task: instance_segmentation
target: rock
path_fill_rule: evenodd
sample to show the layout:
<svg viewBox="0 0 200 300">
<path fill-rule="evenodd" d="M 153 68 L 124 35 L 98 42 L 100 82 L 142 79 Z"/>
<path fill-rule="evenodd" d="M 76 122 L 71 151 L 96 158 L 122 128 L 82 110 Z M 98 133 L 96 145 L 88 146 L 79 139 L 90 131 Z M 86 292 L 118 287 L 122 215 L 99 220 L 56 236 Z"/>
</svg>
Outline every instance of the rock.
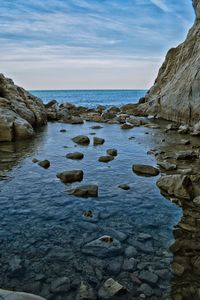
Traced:
<svg viewBox="0 0 200 300">
<path fill-rule="evenodd" d="M 93 144 L 94 146 L 99 145 L 100 145 L 104 144 L 105 140 L 105 139 L 97 137 L 94 137 L 93 140 Z"/>
<path fill-rule="evenodd" d="M 45 108 L 49 109 L 50 108 L 55 105 L 58 105 L 58 102 L 57 101 L 53 99 L 54 100 L 50 100 L 46 105 L 45 103 Z"/>
<path fill-rule="evenodd" d="M 105 281 L 107 282 L 104 282 L 103 286 L 99 289 L 98 294 L 100 298 L 105 299 L 112 299 L 112 297 L 117 296 L 121 296 L 127 293 L 127 289 L 122 285 L 113 279 L 111 278 L 110 278 Z"/>
<path fill-rule="evenodd" d="M 88 284 L 86 284 L 83 282 L 82 281 L 78 292 L 76 298 L 76 300 L 96 300 L 97 298 L 94 292 L 92 287 Z"/>
<path fill-rule="evenodd" d="M 65 133 L 66 131 L 66 129 L 61 129 L 60 131 L 61 133 Z"/>
<path fill-rule="evenodd" d="M 193 130 L 191 134 L 191 135 L 196 136 L 200 135 L 200 121 L 198 122 L 194 125 Z"/>
<path fill-rule="evenodd" d="M 196 19 L 193 26 L 190 30 L 185 41 L 175 48 L 170 49 L 163 64 L 160 69 L 154 85 L 148 92 L 146 95 L 147 100 L 144 104 L 140 104 L 138 109 L 144 113 L 153 115 L 157 115 L 161 118 L 177 122 L 183 122 L 187 124 L 194 124 L 200 120 L 200 84 L 199 86 L 200 79 L 200 39 L 199 35 L 200 25 L 200 6 L 198 0 L 192 0 L 196 15 Z"/>
<path fill-rule="evenodd" d="M 125 251 L 125 256 L 129 258 L 133 257 L 137 255 L 137 251 L 135 247 L 132 246 L 128 246 Z"/>
<path fill-rule="evenodd" d="M 38 159 L 34 158 L 32 160 L 33 163 L 38 163 L 40 161 Z"/>
<path fill-rule="evenodd" d="M 82 170 L 70 170 L 72 171 L 67 171 L 60 173 L 59 172 L 56 176 L 63 182 L 66 183 L 70 183 L 78 181 L 82 181 L 83 179 L 84 174 Z"/>
<path fill-rule="evenodd" d="M 46 169 L 48 169 L 50 167 L 50 163 L 49 160 L 41 160 L 43 161 L 39 161 L 38 164 L 40 166 Z"/>
<path fill-rule="evenodd" d="M 152 236 L 150 234 L 144 233 L 139 233 L 138 238 L 139 241 L 143 241 L 152 239 Z"/>
<path fill-rule="evenodd" d="M 178 130 L 178 133 L 182 134 L 186 134 L 189 133 L 190 129 L 189 125 L 181 125 Z"/>
<path fill-rule="evenodd" d="M 181 151 L 176 154 L 176 159 L 179 160 L 192 160 L 198 158 L 198 156 L 195 152 L 191 150 L 186 150 L 188 151 Z"/>
<path fill-rule="evenodd" d="M 125 123 L 120 126 L 122 130 L 123 129 L 130 129 L 134 128 L 134 125 L 127 123 Z"/>
<path fill-rule="evenodd" d="M 200 196 L 196 196 L 193 200 L 193 202 L 196 206 L 200 206 Z"/>
<path fill-rule="evenodd" d="M 89 145 L 90 141 L 90 139 L 86 136 L 82 135 L 78 135 L 80 136 L 77 136 L 71 139 L 76 143 L 82 145 Z"/>
<path fill-rule="evenodd" d="M 23 269 L 23 266 L 21 258 L 17 256 L 14 256 L 9 262 L 9 267 L 10 271 L 12 274 L 13 275 L 19 274 Z"/>
<path fill-rule="evenodd" d="M 81 186 L 76 188 L 69 191 L 68 192 L 69 194 L 79 197 L 98 197 L 98 186 L 96 185 L 83 185 L 85 186 Z"/>
<path fill-rule="evenodd" d="M 115 159 L 114 158 L 114 157 L 110 155 L 106 155 L 108 156 L 103 156 L 99 157 L 98 161 L 99 159 L 99 162 L 107 163 Z"/>
<path fill-rule="evenodd" d="M 45 300 L 44 298 L 31 294 L 20 292 L 16 292 L 5 290 L 0 289 L 0 297 L 1 299 L 12 300 Z"/>
<path fill-rule="evenodd" d="M 176 175 L 171 175 L 161 176 L 161 177 L 157 182 L 157 186 L 165 193 L 170 196 L 174 196 L 181 199 L 191 200 L 191 199 L 193 195 L 193 190 L 192 183 L 189 177 L 190 176 L 185 175 L 175 174 Z"/>
<path fill-rule="evenodd" d="M 135 172 L 137 174 L 145 176 L 157 176 L 159 174 L 159 170 L 157 168 L 147 165 L 133 165 L 132 168 L 133 172 Z"/>
<path fill-rule="evenodd" d="M 102 129 L 103 127 L 99 125 L 94 125 L 96 126 L 93 126 L 90 128 L 95 130 L 98 129 Z"/>
<path fill-rule="evenodd" d="M 112 148 L 114 149 L 109 149 L 106 151 L 109 156 L 113 156 L 113 157 L 117 156 L 118 153 L 116 149 Z"/>
<path fill-rule="evenodd" d="M 126 184 L 122 184 L 118 186 L 120 188 L 124 190 L 129 190 L 130 188 L 130 186 Z"/>
<path fill-rule="evenodd" d="M 152 284 L 156 284 L 158 280 L 158 276 L 156 274 L 149 271 L 144 270 L 142 271 L 141 271 L 139 275 L 139 279 L 148 283 Z"/>
<path fill-rule="evenodd" d="M 144 293 L 145 296 L 150 297 L 152 296 L 154 292 L 153 291 L 153 290 L 148 284 L 145 283 L 141 284 L 141 285 L 138 290 L 143 293 Z"/>
<path fill-rule="evenodd" d="M 120 255 L 122 251 L 122 247 L 120 242 L 110 236 L 107 236 L 105 235 L 84 245 L 82 249 L 82 251 L 84 254 L 91 255 L 98 257 L 104 258 L 109 257 Z"/>
<path fill-rule="evenodd" d="M 181 145 L 189 145 L 190 144 L 190 140 L 188 139 L 182 139 L 180 142 Z"/>
<path fill-rule="evenodd" d="M 137 260 L 133 258 L 128 258 L 130 259 L 125 259 L 124 262 L 123 267 L 122 267 L 124 271 L 132 271 L 130 272 L 136 271 L 137 264 Z"/>
<path fill-rule="evenodd" d="M 177 169 L 177 165 L 175 164 L 170 163 L 166 161 L 162 161 L 164 162 L 158 162 L 158 164 L 159 166 L 167 171 L 172 171 Z"/>
<path fill-rule="evenodd" d="M 115 276 L 116 276 L 120 273 L 123 261 L 123 258 L 121 257 L 116 258 L 118 259 L 111 259 L 109 260 L 109 264 L 107 266 L 107 274 L 111 274 Z"/>
<path fill-rule="evenodd" d="M 80 160 L 84 158 L 84 154 L 79 152 L 74 152 L 72 153 L 68 153 L 66 156 L 66 158 L 74 160 Z"/>
<path fill-rule="evenodd" d="M 70 279 L 67 277 L 61 277 L 51 282 L 51 290 L 53 293 L 62 292 L 67 292 L 70 288 Z"/>
<path fill-rule="evenodd" d="M 173 130 L 171 131 L 175 130 L 174 131 L 178 130 L 179 127 L 178 124 L 172 123 L 170 125 L 169 123 L 166 127 L 167 130 Z"/>
<path fill-rule="evenodd" d="M 172 272 L 177 275 L 180 276 L 184 273 L 185 269 L 183 265 L 179 264 L 180 263 L 173 262 L 171 268 L 172 268 Z"/>
<path fill-rule="evenodd" d="M 3 74 L 0 74 L 0 141 L 11 141 L 24 139 L 31 138 L 35 135 L 34 129 L 35 127 L 43 125 L 47 123 L 47 117 L 45 108 L 41 100 L 27 92 L 23 89 L 15 85 L 13 81 L 4 77 Z"/>
</svg>

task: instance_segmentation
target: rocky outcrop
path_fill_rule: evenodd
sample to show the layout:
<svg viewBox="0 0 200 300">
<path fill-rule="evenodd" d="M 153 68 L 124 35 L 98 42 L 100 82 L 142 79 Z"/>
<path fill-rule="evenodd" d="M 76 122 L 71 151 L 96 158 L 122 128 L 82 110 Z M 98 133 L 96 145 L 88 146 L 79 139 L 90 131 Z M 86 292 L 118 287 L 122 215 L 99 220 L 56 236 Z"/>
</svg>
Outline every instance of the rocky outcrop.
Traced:
<svg viewBox="0 0 200 300">
<path fill-rule="evenodd" d="M 163 64 L 160 69 L 156 80 L 154 86 L 150 89 L 145 98 L 145 103 L 140 105 L 140 110 L 142 114 L 156 115 L 162 118 L 182 123 L 194 124 L 199 121 L 200 117 L 200 4 L 199 0 L 193 0 L 193 4 L 196 14 L 196 19 L 194 25 L 190 30 L 185 41 L 177 47 L 170 49 Z"/>
<path fill-rule="evenodd" d="M 22 88 L 15 85 L 11 79 L 5 78 L 3 74 L 0 74 L 0 142 L 5 141 L 11 141 L 25 139 L 34 136 L 34 128 L 38 126 L 44 125 L 47 121 L 45 108 L 40 99 L 32 95 L 26 91 Z"/>
</svg>

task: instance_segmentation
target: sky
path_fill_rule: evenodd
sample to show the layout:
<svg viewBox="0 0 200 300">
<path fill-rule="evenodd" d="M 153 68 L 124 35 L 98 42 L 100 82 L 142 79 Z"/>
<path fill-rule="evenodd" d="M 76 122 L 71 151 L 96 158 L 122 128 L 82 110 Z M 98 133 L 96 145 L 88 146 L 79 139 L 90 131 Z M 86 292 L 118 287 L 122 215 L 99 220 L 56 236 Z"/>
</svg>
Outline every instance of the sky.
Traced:
<svg viewBox="0 0 200 300">
<path fill-rule="evenodd" d="M 28 89 L 147 89 L 153 84 L 160 66 L 169 48 L 177 46 L 185 37 L 194 20 L 194 11 L 190 0 L 55 0 L 0 0 L 0 72 L 6 76 L 14 79 L 15 83 Z"/>
</svg>

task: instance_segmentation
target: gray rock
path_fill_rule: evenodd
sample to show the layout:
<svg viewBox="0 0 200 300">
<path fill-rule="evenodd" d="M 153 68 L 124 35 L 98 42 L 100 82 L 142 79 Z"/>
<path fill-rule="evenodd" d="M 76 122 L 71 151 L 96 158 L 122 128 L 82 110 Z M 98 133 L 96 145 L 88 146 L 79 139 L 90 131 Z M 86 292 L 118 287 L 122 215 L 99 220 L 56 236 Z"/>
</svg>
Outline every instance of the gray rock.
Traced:
<svg viewBox="0 0 200 300">
<path fill-rule="evenodd" d="M 97 137 L 94 137 L 93 140 L 93 144 L 94 146 L 99 145 L 100 145 L 104 144 L 105 140 L 105 139 Z"/>
<path fill-rule="evenodd" d="M 68 191 L 69 194 L 79 197 L 98 197 L 98 186 L 96 185 L 83 185 L 85 186 L 80 186 L 74 189 Z"/>
<path fill-rule="evenodd" d="M 80 136 L 77 136 L 73 138 L 72 137 L 73 142 L 74 142 L 81 145 L 89 145 L 90 143 L 90 139 L 86 136 L 82 135 L 78 135 Z"/>
<path fill-rule="evenodd" d="M 148 283 L 152 284 L 156 284 L 158 280 L 158 276 L 156 274 L 149 271 L 148 271 L 142 270 L 144 271 L 141 271 L 139 275 L 139 279 Z"/>
<path fill-rule="evenodd" d="M 131 246 L 128 246 L 125 251 L 125 256 L 129 258 L 134 257 L 137 255 L 137 251 L 135 247 Z"/>
<path fill-rule="evenodd" d="M 143 293 L 144 293 L 145 296 L 151 297 L 153 294 L 153 290 L 148 284 L 145 283 L 141 284 L 141 285 L 138 290 Z"/>
<path fill-rule="evenodd" d="M 96 300 L 97 298 L 92 287 L 90 285 L 83 282 L 82 281 L 78 292 L 76 298 L 76 300 Z"/>
<path fill-rule="evenodd" d="M 123 259 L 119 257 L 116 259 L 110 260 L 108 265 L 107 266 L 107 272 L 112 275 L 117 276 L 120 272 L 122 267 Z"/>
<path fill-rule="evenodd" d="M 107 163 L 113 160 L 115 158 L 113 156 L 107 155 L 108 156 L 103 156 L 99 157 L 99 162 Z"/>
<path fill-rule="evenodd" d="M 70 279 L 66 277 L 61 277 L 51 282 L 51 290 L 53 293 L 62 292 L 67 292 L 70 288 Z"/>
<path fill-rule="evenodd" d="M 156 168 L 152 166 L 146 165 L 133 165 L 132 168 L 133 172 L 135 172 L 137 174 L 145 176 L 145 175 L 148 176 L 157 176 L 159 174 L 159 170 Z"/>
<path fill-rule="evenodd" d="M 123 267 L 122 267 L 124 271 L 129 271 L 133 272 L 131 271 L 136 271 L 137 265 L 137 260 L 133 258 L 128 258 L 130 259 L 125 259 L 123 265 Z"/>
<path fill-rule="evenodd" d="M 106 236 L 106 235 L 88 243 L 83 246 L 82 251 L 85 254 L 92 255 L 98 257 L 102 257 L 102 258 L 106 257 L 110 257 L 118 255 L 120 255 L 122 251 L 122 247 L 120 241 L 117 240 L 109 236 Z"/>
<path fill-rule="evenodd" d="M 99 288 L 98 294 L 100 298 L 105 299 L 112 299 L 112 297 L 117 296 L 121 296 L 127 293 L 127 289 L 122 285 L 113 279 L 111 278 L 110 278 L 106 280 L 106 281 L 100 289 Z"/>
<path fill-rule="evenodd" d="M 68 153 L 66 156 L 66 158 L 74 160 L 80 160 L 84 158 L 84 154 L 80 152 L 74 152 L 72 153 Z"/>
<path fill-rule="evenodd" d="M 83 179 L 84 174 L 82 170 L 70 170 L 72 171 L 67 171 L 60 173 L 59 172 L 56 176 L 63 182 L 66 183 L 70 183 L 78 181 L 82 181 Z"/>
</svg>

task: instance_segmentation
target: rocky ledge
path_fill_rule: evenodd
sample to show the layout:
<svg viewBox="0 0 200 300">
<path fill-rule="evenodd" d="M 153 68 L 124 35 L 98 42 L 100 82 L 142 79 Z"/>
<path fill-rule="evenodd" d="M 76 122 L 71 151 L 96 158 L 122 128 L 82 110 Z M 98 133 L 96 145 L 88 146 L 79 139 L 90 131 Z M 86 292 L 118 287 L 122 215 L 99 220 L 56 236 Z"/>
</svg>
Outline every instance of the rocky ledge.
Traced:
<svg viewBox="0 0 200 300">
<path fill-rule="evenodd" d="M 12 80 L 7 78 L 2 74 L 0 74 L 0 142 L 5 141 L 11 141 L 24 139 L 33 137 L 35 132 L 34 129 L 38 126 L 45 125 L 47 121 L 46 112 L 43 104 L 41 100 L 35 97 L 20 87 L 16 86 Z"/>
<path fill-rule="evenodd" d="M 156 80 L 153 86 L 149 91 L 140 106 L 140 112 L 152 115 L 156 115 L 165 119 L 178 122 L 184 122 L 188 124 L 194 124 L 199 121 L 200 117 L 200 34 L 199 36 L 200 28 L 200 4 L 199 0 L 192 0 L 196 15 L 196 19 L 194 25 L 190 30 L 185 41 L 177 47 L 170 49 L 163 64 L 160 69 Z"/>
</svg>

